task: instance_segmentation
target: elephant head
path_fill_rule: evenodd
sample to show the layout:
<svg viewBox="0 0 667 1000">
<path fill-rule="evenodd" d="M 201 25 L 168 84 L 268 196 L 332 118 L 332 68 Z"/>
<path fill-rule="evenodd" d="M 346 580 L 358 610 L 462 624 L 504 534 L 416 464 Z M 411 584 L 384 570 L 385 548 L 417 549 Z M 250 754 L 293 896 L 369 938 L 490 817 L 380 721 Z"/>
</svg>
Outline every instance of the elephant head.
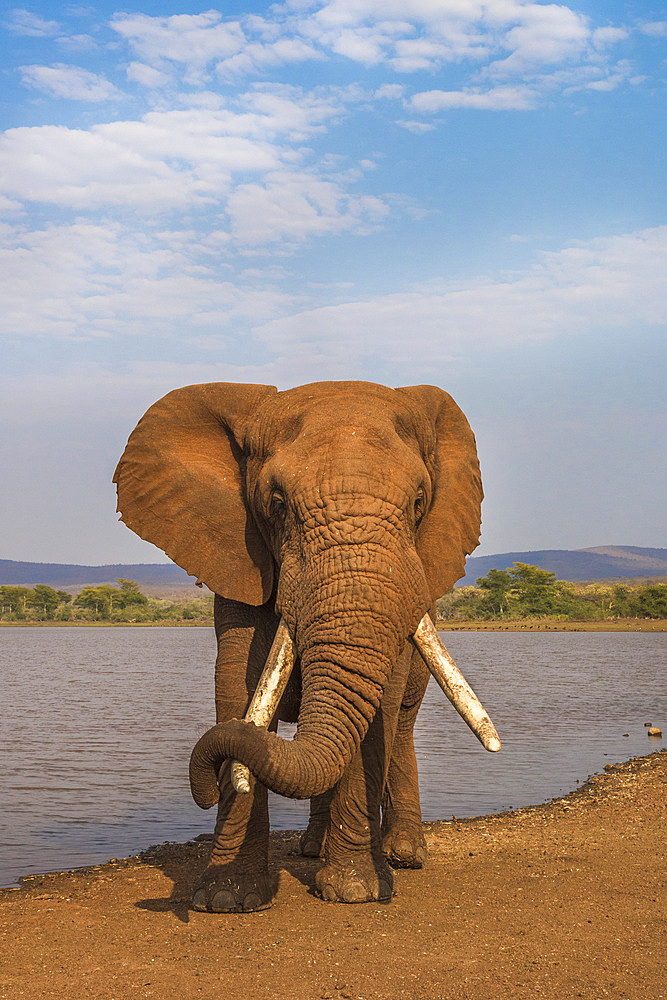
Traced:
<svg viewBox="0 0 667 1000">
<path fill-rule="evenodd" d="M 250 605 L 272 604 L 289 632 L 301 667 L 302 695 L 296 737 L 289 742 L 245 720 L 232 720 L 213 728 L 192 762 L 191 775 L 194 797 L 204 807 L 217 799 L 216 773 L 225 757 L 242 761 L 264 785 L 286 796 L 309 797 L 325 791 L 337 781 L 364 738 L 401 652 L 437 599 L 463 575 L 465 558 L 478 544 L 482 491 L 474 437 L 462 412 L 447 393 L 431 385 L 394 389 L 363 382 L 324 382 L 279 392 L 275 387 L 219 383 L 191 386 L 173 391 L 149 408 L 132 434 L 115 474 L 122 520 L 220 596 Z"/>
</svg>

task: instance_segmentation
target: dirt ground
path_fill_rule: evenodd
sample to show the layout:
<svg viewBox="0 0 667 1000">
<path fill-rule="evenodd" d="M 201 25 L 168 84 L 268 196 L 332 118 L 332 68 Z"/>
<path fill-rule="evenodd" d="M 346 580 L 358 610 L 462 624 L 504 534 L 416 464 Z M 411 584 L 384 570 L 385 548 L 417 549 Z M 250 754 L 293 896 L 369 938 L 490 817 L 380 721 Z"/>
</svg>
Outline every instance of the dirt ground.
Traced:
<svg viewBox="0 0 667 1000">
<path fill-rule="evenodd" d="M 543 805 L 485 818 L 425 824 L 430 859 L 425 870 L 396 872 L 396 895 L 390 904 L 326 904 L 312 894 L 317 863 L 296 854 L 296 834 L 273 834 L 273 864 L 281 882 L 273 909 L 248 915 L 215 915 L 192 912 L 188 902 L 193 879 L 205 863 L 206 844 L 166 845 L 132 858 L 64 874 L 30 877 L 18 890 L 0 890 L 0 997 L 120 1000 L 151 997 L 160 1000 L 231 1000 L 264 997 L 274 1000 L 402 1000 L 523 1000 L 576 998 L 630 1000 L 667 998 L 664 863 L 667 751 L 618 765 L 568 797 Z"/>
</svg>

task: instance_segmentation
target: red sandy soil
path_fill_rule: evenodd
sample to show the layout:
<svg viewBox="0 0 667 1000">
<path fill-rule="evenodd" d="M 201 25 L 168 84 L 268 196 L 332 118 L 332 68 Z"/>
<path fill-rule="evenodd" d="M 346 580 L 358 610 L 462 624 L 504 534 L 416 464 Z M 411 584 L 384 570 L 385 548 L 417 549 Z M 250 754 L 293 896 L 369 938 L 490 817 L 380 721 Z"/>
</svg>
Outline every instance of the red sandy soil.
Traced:
<svg viewBox="0 0 667 1000">
<path fill-rule="evenodd" d="M 586 998 L 590 1000 L 656 1000 L 667 995 L 665 968 L 665 790 L 667 783 L 667 752 L 612 766 L 610 771 L 571 795 L 544 805 L 480 819 L 425 824 L 430 859 L 425 870 L 396 872 L 396 894 L 390 904 L 326 904 L 312 893 L 318 861 L 301 858 L 293 832 L 272 835 L 273 864 L 280 882 L 275 905 L 262 913 L 217 915 L 193 912 L 189 905 L 191 885 L 206 861 L 206 843 L 164 845 L 137 857 L 66 873 L 28 878 L 19 890 L 0 890 L 0 925 L 3 937 L 0 965 L 0 997 L 65 1000 L 152 998 L 159 1000 L 244 1000 L 257 997 L 280 1000 L 519 1000 Z"/>
</svg>

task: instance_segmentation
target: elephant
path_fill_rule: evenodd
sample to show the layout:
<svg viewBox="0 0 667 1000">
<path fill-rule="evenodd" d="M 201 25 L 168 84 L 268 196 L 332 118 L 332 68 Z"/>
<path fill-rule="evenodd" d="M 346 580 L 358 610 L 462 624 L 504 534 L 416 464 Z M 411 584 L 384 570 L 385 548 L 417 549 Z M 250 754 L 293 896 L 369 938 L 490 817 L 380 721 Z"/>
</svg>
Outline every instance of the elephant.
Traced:
<svg viewBox="0 0 667 1000">
<path fill-rule="evenodd" d="M 428 385 L 392 388 L 364 381 L 317 382 L 281 391 L 269 385 L 213 383 L 177 388 L 151 406 L 132 432 L 115 474 L 121 518 L 136 534 L 153 543 L 215 594 L 214 617 L 218 648 L 215 670 L 216 724 L 203 735 L 192 752 L 189 778 L 194 799 L 203 809 L 218 804 L 210 861 L 192 891 L 193 909 L 211 912 L 247 912 L 268 908 L 277 893 L 268 865 L 269 827 L 267 791 L 310 800 L 309 824 L 299 840 L 303 855 L 322 858 L 315 892 L 327 902 L 388 901 L 393 893 L 393 868 L 422 867 L 426 859 L 412 728 L 431 673 L 488 750 L 501 746 L 491 722 L 443 647 L 433 655 L 454 672 L 440 677 L 428 649 L 440 643 L 432 624 L 436 600 L 464 574 L 465 559 L 479 542 L 482 489 L 474 436 L 462 411 L 444 390 Z M 278 720 L 298 723 L 293 740 L 277 735 Z"/>
</svg>

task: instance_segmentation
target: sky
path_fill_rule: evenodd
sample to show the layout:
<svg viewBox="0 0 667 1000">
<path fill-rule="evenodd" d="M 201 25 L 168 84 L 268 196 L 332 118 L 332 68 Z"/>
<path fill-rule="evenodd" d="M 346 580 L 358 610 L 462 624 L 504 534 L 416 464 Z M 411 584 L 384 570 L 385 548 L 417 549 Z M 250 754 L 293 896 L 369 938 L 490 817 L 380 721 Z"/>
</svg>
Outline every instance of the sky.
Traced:
<svg viewBox="0 0 667 1000">
<path fill-rule="evenodd" d="M 210 381 L 268 383 L 281 389 L 323 379 L 361 379 L 390 385 L 435 384 L 449 391 L 466 413 L 477 438 L 486 496 L 479 554 L 617 544 L 665 547 L 665 323 L 667 315 L 666 24 L 662 3 L 580 0 L 557 4 L 528 0 L 292 0 L 274 5 L 242 0 L 212 7 L 132 0 L 121 8 L 102 0 L 93 7 L 83 3 L 0 6 L 0 300 L 1 372 L 0 559 L 92 564 L 163 561 L 166 557 L 117 522 L 112 474 L 130 431 L 150 403 L 177 386 Z"/>
</svg>

